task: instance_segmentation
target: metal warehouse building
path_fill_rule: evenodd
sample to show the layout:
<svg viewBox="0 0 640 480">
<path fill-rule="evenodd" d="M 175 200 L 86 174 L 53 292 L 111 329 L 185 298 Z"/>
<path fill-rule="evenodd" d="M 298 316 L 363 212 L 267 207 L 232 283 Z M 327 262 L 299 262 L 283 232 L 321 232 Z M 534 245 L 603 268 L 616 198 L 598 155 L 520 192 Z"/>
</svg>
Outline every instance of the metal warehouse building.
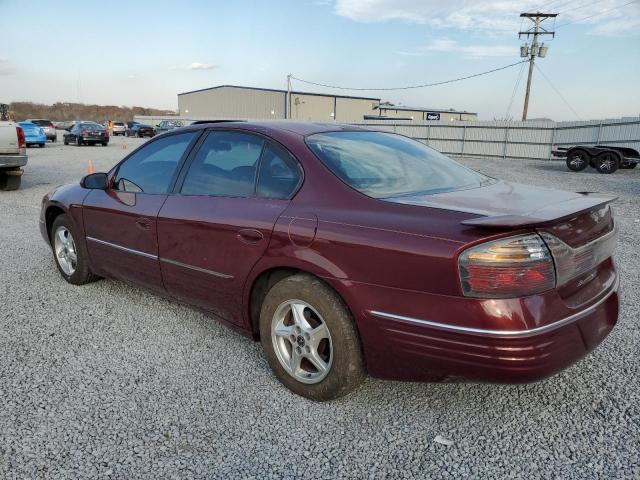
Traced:
<svg viewBox="0 0 640 480">
<path fill-rule="evenodd" d="M 385 105 L 383 104 L 379 106 L 379 119 L 400 120 L 400 119 L 416 121 L 470 121 L 477 120 L 477 113 L 463 111 L 459 111 L 452 109 L 447 110 L 439 109 L 416 107 L 411 107 L 391 105 Z M 377 119 L 374 115 L 366 119 Z"/>
<path fill-rule="evenodd" d="M 362 121 L 364 117 L 377 113 L 380 102 L 380 98 L 358 97 L 293 91 L 288 96 L 286 90 L 269 89 L 228 85 L 222 85 L 178 94 L 179 115 L 184 118 L 199 119 L 283 119 L 287 118 L 307 121 L 338 122 L 345 123 Z"/>
</svg>

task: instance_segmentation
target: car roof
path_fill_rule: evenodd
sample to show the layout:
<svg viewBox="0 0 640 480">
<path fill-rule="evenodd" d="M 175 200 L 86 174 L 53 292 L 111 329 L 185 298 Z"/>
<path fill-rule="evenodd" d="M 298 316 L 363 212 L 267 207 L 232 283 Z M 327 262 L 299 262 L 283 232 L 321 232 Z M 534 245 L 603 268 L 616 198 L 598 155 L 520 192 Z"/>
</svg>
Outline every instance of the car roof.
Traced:
<svg viewBox="0 0 640 480">
<path fill-rule="evenodd" d="M 295 133 L 303 136 L 307 136 L 312 134 L 333 131 L 371 131 L 368 129 L 356 126 L 336 123 L 309 122 L 290 120 L 268 120 L 266 121 L 231 121 L 225 122 L 221 121 L 203 122 L 193 126 L 197 128 L 224 128 L 230 126 L 238 128 L 246 127 L 258 127 L 267 131 L 285 131 Z"/>
</svg>

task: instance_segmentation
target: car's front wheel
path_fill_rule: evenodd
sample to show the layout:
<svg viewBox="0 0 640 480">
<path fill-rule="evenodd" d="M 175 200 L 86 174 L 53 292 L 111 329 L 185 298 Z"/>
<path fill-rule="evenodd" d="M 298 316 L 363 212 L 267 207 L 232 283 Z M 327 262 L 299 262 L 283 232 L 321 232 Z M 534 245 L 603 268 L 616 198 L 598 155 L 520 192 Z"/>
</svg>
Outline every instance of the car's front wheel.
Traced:
<svg viewBox="0 0 640 480">
<path fill-rule="evenodd" d="M 268 362 L 280 381 L 296 394 L 317 401 L 327 401 L 343 396 L 357 388 L 366 376 L 365 368 L 359 336 L 351 316 L 342 300 L 331 288 L 315 277 L 305 274 L 298 274 L 283 279 L 271 288 L 262 305 L 260 316 L 260 330 L 261 340 Z"/>
<path fill-rule="evenodd" d="M 89 269 L 87 252 L 77 242 L 77 236 L 68 218 L 65 214 L 60 214 L 54 221 L 51 227 L 50 234 L 51 243 L 55 261 L 59 271 L 65 280 L 70 283 L 76 285 L 82 285 L 99 279 Z"/>
</svg>

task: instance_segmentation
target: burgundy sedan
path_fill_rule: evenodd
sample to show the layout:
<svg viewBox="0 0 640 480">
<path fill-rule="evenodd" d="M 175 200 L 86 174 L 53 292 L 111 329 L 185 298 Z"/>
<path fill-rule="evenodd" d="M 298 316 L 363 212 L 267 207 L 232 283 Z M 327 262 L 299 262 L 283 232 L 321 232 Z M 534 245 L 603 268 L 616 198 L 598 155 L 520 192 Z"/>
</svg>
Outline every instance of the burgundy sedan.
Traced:
<svg viewBox="0 0 640 480">
<path fill-rule="evenodd" d="M 107 173 L 94 173 L 73 184 L 60 187 L 43 198 L 40 227 L 64 279 L 77 286 L 105 276 L 120 279 L 197 307 L 248 336 L 261 341 L 269 364 L 281 382 L 295 392 L 315 400 L 333 399 L 356 389 L 367 373 L 378 378 L 426 381 L 456 378 L 495 382 L 522 382 L 538 380 L 558 372 L 594 349 L 612 329 L 618 319 L 618 278 L 612 256 L 617 234 L 609 204 L 615 197 L 588 193 L 572 193 L 500 181 L 472 171 L 417 141 L 398 135 L 333 124 L 282 122 L 222 122 L 187 126 L 156 137 L 131 153 Z"/>
</svg>

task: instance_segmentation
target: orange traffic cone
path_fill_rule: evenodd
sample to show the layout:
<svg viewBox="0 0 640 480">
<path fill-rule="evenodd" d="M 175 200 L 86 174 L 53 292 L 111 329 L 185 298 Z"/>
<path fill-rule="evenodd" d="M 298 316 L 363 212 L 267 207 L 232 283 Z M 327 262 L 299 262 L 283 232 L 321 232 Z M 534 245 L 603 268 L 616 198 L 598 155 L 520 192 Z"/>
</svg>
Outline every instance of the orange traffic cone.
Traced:
<svg viewBox="0 0 640 480">
<path fill-rule="evenodd" d="M 87 170 L 87 174 L 89 174 L 89 175 L 94 173 L 94 169 L 93 164 L 91 160 L 89 160 Z"/>
<path fill-rule="evenodd" d="M 123 149 L 127 149 L 127 145 L 126 143 L 127 142 L 123 143 L 121 148 Z"/>
</svg>

